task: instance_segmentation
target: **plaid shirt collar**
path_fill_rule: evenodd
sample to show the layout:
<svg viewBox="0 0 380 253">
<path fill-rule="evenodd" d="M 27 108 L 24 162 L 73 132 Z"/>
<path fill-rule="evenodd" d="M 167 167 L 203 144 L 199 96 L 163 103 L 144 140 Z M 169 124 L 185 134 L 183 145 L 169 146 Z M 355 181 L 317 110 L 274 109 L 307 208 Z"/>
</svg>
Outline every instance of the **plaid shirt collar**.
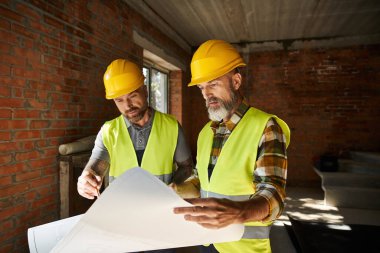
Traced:
<svg viewBox="0 0 380 253">
<path fill-rule="evenodd" d="M 231 117 L 227 122 L 223 122 L 223 120 L 219 122 L 213 120 L 210 126 L 214 133 L 215 133 L 218 128 L 221 127 L 226 127 L 231 133 L 233 130 L 240 121 L 242 117 L 243 117 L 250 107 L 246 101 L 244 99 Z"/>
</svg>

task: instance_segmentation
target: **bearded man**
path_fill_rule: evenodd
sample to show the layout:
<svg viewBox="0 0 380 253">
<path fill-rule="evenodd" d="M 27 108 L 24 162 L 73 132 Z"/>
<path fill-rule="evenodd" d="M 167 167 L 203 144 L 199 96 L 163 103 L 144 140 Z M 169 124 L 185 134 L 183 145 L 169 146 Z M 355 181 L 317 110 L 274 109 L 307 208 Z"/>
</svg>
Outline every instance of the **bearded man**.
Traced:
<svg viewBox="0 0 380 253">
<path fill-rule="evenodd" d="M 219 40 L 209 40 L 202 44 L 194 54 L 191 63 L 192 80 L 189 86 L 197 85 L 203 95 L 211 122 L 205 125 L 198 137 L 196 166 L 200 182 L 201 192 L 201 199 L 187 199 L 196 207 L 178 207 L 174 209 L 175 214 L 183 214 L 186 220 L 197 223 L 207 228 L 216 229 L 224 227 L 234 223 L 243 223 L 245 228 L 242 239 L 235 242 L 217 243 L 201 247 L 201 253 L 238 253 L 271 252 L 269 237 L 270 226 L 275 219 L 280 216 L 284 206 L 287 165 L 287 157 L 286 150 L 290 140 L 290 132 L 286 123 L 275 115 L 269 114 L 248 105 L 241 94 L 242 77 L 238 69 L 246 65 L 237 50 L 227 42 Z"/>
<path fill-rule="evenodd" d="M 147 88 L 144 84 L 144 77 L 140 68 L 133 62 L 119 58 L 109 65 L 104 75 L 104 82 L 107 99 L 113 99 L 121 115 L 114 119 L 106 122 L 99 131 L 91 157 L 78 180 L 77 189 L 80 195 L 89 199 L 99 196 L 99 189 L 108 173 L 109 183 L 129 169 L 139 166 L 156 176 L 165 183 L 175 188 L 192 175 L 193 171 L 193 164 L 190 150 L 185 140 L 181 126 L 173 116 L 159 112 L 148 106 L 147 97 Z M 159 253 L 173 253 L 176 249 L 164 249 L 166 250 L 148 251 Z"/>
</svg>

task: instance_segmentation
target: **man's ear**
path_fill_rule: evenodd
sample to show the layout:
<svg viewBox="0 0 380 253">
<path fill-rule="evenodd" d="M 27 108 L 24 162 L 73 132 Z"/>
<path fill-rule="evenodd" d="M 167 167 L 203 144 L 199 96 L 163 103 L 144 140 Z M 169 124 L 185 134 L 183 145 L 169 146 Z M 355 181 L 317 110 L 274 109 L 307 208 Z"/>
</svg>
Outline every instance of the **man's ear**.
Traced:
<svg viewBox="0 0 380 253">
<path fill-rule="evenodd" d="M 234 73 L 232 77 L 233 88 L 236 90 L 238 90 L 240 88 L 242 81 L 242 77 L 240 73 Z"/>
</svg>

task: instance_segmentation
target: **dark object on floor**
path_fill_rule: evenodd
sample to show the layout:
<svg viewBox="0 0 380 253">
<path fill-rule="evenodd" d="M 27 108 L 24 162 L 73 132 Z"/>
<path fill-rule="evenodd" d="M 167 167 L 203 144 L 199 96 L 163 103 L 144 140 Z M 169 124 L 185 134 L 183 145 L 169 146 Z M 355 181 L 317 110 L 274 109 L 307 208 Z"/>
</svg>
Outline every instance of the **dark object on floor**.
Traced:
<svg viewBox="0 0 380 253">
<path fill-rule="evenodd" d="M 346 225 L 350 230 L 337 229 L 338 225 L 316 222 L 305 221 L 299 220 L 289 217 L 292 226 L 287 225 L 286 228 L 293 243 L 298 253 L 339 253 L 362 252 L 371 253 L 380 252 L 380 246 L 379 242 L 380 234 L 380 226 L 360 225 L 352 224 L 354 225 Z"/>
<path fill-rule="evenodd" d="M 338 171 L 339 165 L 337 156 L 327 153 L 322 155 L 321 156 L 319 162 L 319 166 L 317 166 L 320 171 L 327 172 L 334 172 Z"/>
</svg>

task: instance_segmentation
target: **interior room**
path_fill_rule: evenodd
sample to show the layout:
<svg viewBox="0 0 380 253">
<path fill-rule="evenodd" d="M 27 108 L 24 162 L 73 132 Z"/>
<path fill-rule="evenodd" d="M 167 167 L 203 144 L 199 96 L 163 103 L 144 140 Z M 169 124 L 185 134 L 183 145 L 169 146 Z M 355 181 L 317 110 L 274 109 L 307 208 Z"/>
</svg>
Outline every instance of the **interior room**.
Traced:
<svg viewBox="0 0 380 253">
<path fill-rule="evenodd" d="M 126 59 L 138 65 L 144 74 L 149 106 L 161 112 L 173 115 L 182 127 L 185 138 L 189 145 L 193 162 L 197 162 L 197 137 L 209 119 L 202 92 L 197 86 L 188 86 L 192 78 L 190 65 L 194 52 L 207 40 L 222 40 L 231 44 L 240 54 L 246 65 L 239 70 L 242 80 L 240 91 L 249 105 L 281 118 L 289 127 L 291 136 L 287 154 L 287 172 L 285 209 L 272 226 L 270 236 L 272 252 L 349 252 L 366 249 L 365 252 L 378 252 L 373 248 L 380 230 L 380 137 L 379 133 L 380 117 L 380 1 L 372 0 L 174 0 L 1 0 L 0 5 L 0 175 L 0 252 L 32 252 L 28 238 L 28 229 L 85 213 L 96 200 L 88 200 L 78 194 L 77 181 L 90 157 L 97 134 L 105 122 L 118 117 L 120 113 L 113 100 L 105 97 L 104 75 L 108 65 L 115 59 Z M 197 246 L 193 245 L 176 250 L 177 253 L 199 252 Z"/>
</svg>

